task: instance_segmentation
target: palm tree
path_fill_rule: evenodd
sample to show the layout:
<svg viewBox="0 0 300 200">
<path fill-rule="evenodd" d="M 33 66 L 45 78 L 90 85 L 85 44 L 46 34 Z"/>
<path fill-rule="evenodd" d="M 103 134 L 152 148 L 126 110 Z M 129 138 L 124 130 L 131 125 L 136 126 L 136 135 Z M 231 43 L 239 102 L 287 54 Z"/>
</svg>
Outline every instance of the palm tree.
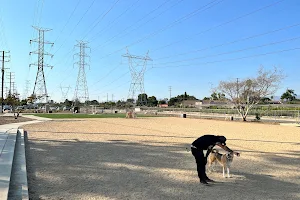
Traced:
<svg viewBox="0 0 300 200">
<path fill-rule="evenodd" d="M 294 90 L 290 89 L 287 89 L 286 92 L 281 95 L 281 99 L 283 100 L 286 99 L 288 101 L 292 101 L 296 99 L 297 94 L 294 93 Z"/>
</svg>

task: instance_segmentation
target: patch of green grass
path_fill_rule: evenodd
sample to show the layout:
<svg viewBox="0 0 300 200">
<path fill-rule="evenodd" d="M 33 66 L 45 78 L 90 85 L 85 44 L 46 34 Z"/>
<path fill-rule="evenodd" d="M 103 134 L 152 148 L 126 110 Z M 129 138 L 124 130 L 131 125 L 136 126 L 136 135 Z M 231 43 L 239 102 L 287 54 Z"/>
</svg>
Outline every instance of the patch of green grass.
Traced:
<svg viewBox="0 0 300 200">
<path fill-rule="evenodd" d="M 33 113 L 35 114 L 30 114 L 32 115 L 40 117 L 42 117 L 54 119 L 58 119 L 75 118 L 125 118 L 126 116 L 126 114 L 124 113 L 106 114 L 94 114 L 96 115 L 88 114 L 83 114 L 79 113 L 75 114 L 70 114 L 52 113 Z M 148 115 L 138 114 L 137 117 L 160 117 L 157 115 Z M 26 115 L 25 113 L 24 116 Z"/>
</svg>

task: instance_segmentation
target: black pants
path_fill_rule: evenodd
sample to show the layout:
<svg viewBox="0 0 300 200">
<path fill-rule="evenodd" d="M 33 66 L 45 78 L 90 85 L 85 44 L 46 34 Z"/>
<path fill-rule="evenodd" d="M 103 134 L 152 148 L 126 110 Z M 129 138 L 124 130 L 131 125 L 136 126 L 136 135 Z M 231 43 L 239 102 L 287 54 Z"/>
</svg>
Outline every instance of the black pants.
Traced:
<svg viewBox="0 0 300 200">
<path fill-rule="evenodd" d="M 207 158 L 205 158 L 202 150 L 198 150 L 194 148 L 191 148 L 191 151 L 192 153 L 195 158 L 197 166 L 197 170 L 199 179 L 204 181 L 208 179 L 207 175 L 206 174 L 206 167 L 205 167 L 207 162 Z"/>
</svg>

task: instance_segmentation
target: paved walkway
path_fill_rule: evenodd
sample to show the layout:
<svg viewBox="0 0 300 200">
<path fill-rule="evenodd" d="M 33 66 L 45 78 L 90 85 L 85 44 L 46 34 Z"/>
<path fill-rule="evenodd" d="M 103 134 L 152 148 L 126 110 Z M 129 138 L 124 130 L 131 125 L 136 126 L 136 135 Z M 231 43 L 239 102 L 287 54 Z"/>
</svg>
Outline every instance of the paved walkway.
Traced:
<svg viewBox="0 0 300 200">
<path fill-rule="evenodd" d="M 36 123 L 51 120 L 49 119 L 27 115 L 26 114 L 26 118 L 34 119 L 34 121 L 15 123 L 10 124 L 0 125 L 0 199 L 28 199 L 27 177 L 26 170 L 25 148 L 24 145 L 24 133 L 22 129 L 19 129 L 20 126 L 27 124 Z"/>
</svg>

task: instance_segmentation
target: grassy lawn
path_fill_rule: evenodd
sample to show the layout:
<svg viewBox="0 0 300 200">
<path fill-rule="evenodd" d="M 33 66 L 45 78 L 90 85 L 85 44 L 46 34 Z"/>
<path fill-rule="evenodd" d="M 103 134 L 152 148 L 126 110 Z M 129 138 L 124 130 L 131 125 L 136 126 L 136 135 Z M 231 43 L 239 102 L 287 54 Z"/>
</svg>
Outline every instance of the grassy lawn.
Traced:
<svg viewBox="0 0 300 200">
<path fill-rule="evenodd" d="M 79 113 L 75 114 L 70 114 L 52 113 L 35 113 L 33 114 L 29 114 L 35 116 L 48 118 L 55 119 L 72 118 L 125 118 L 126 116 L 126 114 L 124 113 L 106 114 L 94 114 L 96 115 L 88 114 L 83 114 Z M 150 115 L 138 114 L 137 117 L 159 117 L 156 115 Z M 26 114 L 23 115 L 26 116 Z"/>
</svg>

